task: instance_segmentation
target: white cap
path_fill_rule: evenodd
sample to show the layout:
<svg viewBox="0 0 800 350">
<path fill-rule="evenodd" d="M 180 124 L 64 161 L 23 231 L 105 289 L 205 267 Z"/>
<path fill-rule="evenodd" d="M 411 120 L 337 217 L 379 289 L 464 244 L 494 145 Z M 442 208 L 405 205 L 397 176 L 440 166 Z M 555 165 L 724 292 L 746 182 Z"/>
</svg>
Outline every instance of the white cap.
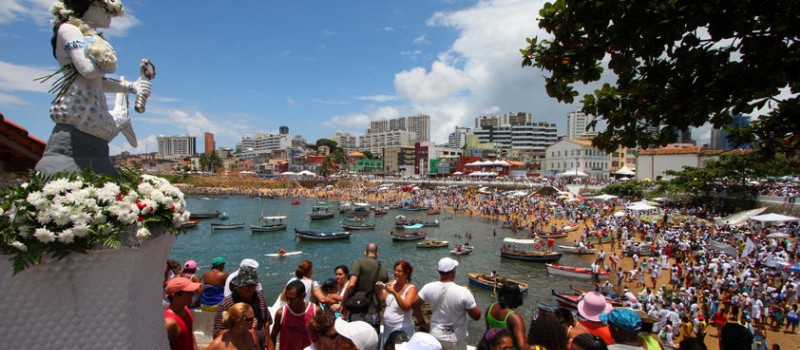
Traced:
<svg viewBox="0 0 800 350">
<path fill-rule="evenodd" d="M 395 345 L 395 350 L 441 350 L 442 348 L 441 344 L 435 337 L 428 333 L 422 332 L 415 332 L 408 342 Z"/>
<path fill-rule="evenodd" d="M 259 263 L 255 260 L 247 258 L 241 261 L 239 266 L 242 267 L 251 267 L 256 269 L 259 267 Z"/>
<path fill-rule="evenodd" d="M 446 273 L 451 271 L 457 267 L 459 263 L 455 260 L 451 258 L 447 257 L 440 259 L 438 263 L 438 271 L 442 273 Z"/>
<path fill-rule="evenodd" d="M 356 347 L 361 350 L 377 350 L 379 340 L 375 329 L 367 323 L 363 321 L 358 321 L 348 322 L 341 318 L 337 318 L 335 321 L 334 327 L 337 333 L 353 342 Z"/>
</svg>

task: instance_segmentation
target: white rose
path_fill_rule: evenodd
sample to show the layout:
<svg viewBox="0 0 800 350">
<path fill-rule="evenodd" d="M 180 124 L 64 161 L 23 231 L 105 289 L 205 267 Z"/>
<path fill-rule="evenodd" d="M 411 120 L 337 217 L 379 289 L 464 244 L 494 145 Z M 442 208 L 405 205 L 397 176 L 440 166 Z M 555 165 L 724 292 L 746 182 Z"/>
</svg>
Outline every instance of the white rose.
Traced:
<svg viewBox="0 0 800 350">
<path fill-rule="evenodd" d="M 9 245 L 23 252 L 27 252 L 28 251 L 27 246 L 23 243 L 18 241 L 14 241 Z"/>
<path fill-rule="evenodd" d="M 68 244 L 73 242 L 75 237 L 74 233 L 72 229 L 67 229 L 58 234 L 58 240 L 63 243 Z"/>
<path fill-rule="evenodd" d="M 143 240 L 147 238 L 151 235 L 150 231 L 145 227 L 142 227 L 138 229 L 136 234 L 136 238 L 140 240 Z"/>
<path fill-rule="evenodd" d="M 83 237 L 87 236 L 89 232 L 89 228 L 86 223 L 76 223 L 73 228 L 73 232 L 76 237 Z"/>
</svg>

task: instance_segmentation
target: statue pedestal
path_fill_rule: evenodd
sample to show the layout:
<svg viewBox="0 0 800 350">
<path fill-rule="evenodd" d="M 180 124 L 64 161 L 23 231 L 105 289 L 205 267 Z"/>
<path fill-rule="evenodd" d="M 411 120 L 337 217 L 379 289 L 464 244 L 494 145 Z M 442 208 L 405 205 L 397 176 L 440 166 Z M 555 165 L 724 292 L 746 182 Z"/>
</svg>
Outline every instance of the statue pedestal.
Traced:
<svg viewBox="0 0 800 350">
<path fill-rule="evenodd" d="M 0 256 L 0 285 L 2 296 L 0 304 L 0 344 L 7 349 L 169 349 L 163 318 L 162 300 L 165 265 L 174 237 L 170 232 L 154 233 L 137 248 L 104 249 L 91 251 L 87 254 L 72 254 L 60 261 L 47 258 L 40 264 L 13 275 L 13 268 L 7 256 Z"/>
</svg>

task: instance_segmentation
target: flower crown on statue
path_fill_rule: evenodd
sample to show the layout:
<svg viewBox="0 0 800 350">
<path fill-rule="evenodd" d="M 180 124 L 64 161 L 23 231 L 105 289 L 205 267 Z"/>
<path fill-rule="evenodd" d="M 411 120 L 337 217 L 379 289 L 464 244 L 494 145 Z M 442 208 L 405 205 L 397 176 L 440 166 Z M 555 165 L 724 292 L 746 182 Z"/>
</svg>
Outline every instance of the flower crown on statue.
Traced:
<svg viewBox="0 0 800 350">
<path fill-rule="evenodd" d="M 52 5 L 50 10 L 54 17 L 51 22 L 54 25 L 68 20 L 71 18 L 80 18 L 81 16 L 70 9 L 61 1 L 57 1 Z M 115 17 L 118 17 L 124 15 L 124 8 L 120 0 L 88 0 L 91 2 L 100 4 L 106 12 Z"/>
<path fill-rule="evenodd" d="M 47 178 L 37 172 L 32 174 L 28 182 L 0 190 L 0 252 L 11 255 L 15 274 L 32 265 L 39 264 L 45 255 L 60 259 L 77 252 L 83 253 L 101 247 L 117 249 L 124 243 L 130 246 L 136 246 L 151 235 L 151 229 L 164 228 L 174 234 L 179 233 L 181 226 L 190 219 L 183 193 L 163 178 L 141 174 L 133 170 L 123 169 L 117 177 L 95 173 L 89 169 L 79 173 L 58 173 Z M 128 237 L 124 236 L 125 232 L 136 233 Z"/>
</svg>

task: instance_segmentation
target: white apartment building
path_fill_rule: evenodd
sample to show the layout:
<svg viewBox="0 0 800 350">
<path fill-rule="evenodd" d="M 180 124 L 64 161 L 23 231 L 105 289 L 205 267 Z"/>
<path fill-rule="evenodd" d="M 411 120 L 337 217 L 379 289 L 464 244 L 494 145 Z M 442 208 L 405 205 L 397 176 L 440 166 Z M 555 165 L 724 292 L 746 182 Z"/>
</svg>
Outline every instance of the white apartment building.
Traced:
<svg viewBox="0 0 800 350">
<path fill-rule="evenodd" d="M 467 135 L 471 133 L 471 129 L 466 127 L 462 127 L 456 126 L 454 132 L 449 134 L 448 139 L 448 144 L 450 147 L 459 148 L 463 147 L 466 143 L 466 139 Z"/>
<path fill-rule="evenodd" d="M 236 146 L 236 154 L 242 159 L 250 159 L 255 160 L 259 157 L 270 154 L 273 150 L 285 150 L 291 147 L 291 141 L 290 136 L 286 133 L 277 134 L 265 133 L 256 133 L 255 135 L 251 136 L 246 135 L 242 137 L 242 141 Z"/>
<path fill-rule="evenodd" d="M 374 155 L 382 157 L 384 147 L 409 146 L 413 146 L 416 141 L 417 137 L 416 133 L 401 130 L 376 133 L 369 133 L 359 136 L 359 149 L 362 150 L 369 151 Z"/>
<path fill-rule="evenodd" d="M 509 151 L 511 150 L 533 152 L 544 152 L 547 147 L 553 144 L 557 141 L 557 129 L 556 124 L 544 122 L 533 122 L 531 113 L 519 112 L 517 113 L 511 113 L 501 116 L 483 116 L 476 118 L 474 135 L 478 136 L 481 143 L 493 143 L 496 148 Z"/>
<path fill-rule="evenodd" d="M 331 140 L 336 141 L 340 147 L 344 149 L 347 153 L 357 150 L 357 137 L 351 134 L 347 133 L 340 132 L 336 132 L 331 138 Z"/>
<path fill-rule="evenodd" d="M 391 131 L 403 131 L 414 132 L 417 136 L 417 142 L 425 142 L 430 140 L 430 116 L 420 114 L 418 115 L 388 119 L 383 119 L 371 121 L 367 134 L 388 132 Z"/>
<path fill-rule="evenodd" d="M 196 154 L 196 136 L 182 135 L 164 136 L 160 135 L 157 137 L 158 147 L 158 154 L 163 159 L 178 159 L 192 156 Z"/>
<path fill-rule="evenodd" d="M 594 116 L 586 114 L 580 111 L 575 111 L 567 114 L 567 126 L 568 128 L 566 138 L 569 139 L 589 139 L 597 135 L 597 133 L 592 131 L 587 132 L 586 128 L 589 123 L 594 120 Z"/>
<path fill-rule="evenodd" d="M 592 146 L 591 141 L 587 140 L 563 139 L 547 148 L 545 152 L 545 159 L 542 165 L 542 172 L 545 173 L 549 171 L 553 174 L 576 171 L 589 175 L 601 177 L 607 177 L 609 174 L 609 154 Z"/>
</svg>

